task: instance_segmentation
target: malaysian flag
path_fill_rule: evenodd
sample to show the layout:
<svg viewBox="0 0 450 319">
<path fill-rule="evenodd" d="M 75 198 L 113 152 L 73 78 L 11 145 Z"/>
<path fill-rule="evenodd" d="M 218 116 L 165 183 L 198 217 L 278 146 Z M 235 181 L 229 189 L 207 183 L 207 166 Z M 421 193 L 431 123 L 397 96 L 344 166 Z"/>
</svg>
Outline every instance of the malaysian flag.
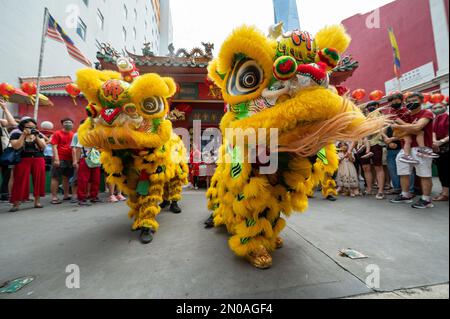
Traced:
<svg viewBox="0 0 450 319">
<path fill-rule="evenodd" d="M 70 56 L 81 63 L 91 68 L 92 64 L 88 58 L 84 56 L 84 54 L 76 47 L 74 43 L 64 31 L 61 27 L 49 13 L 48 18 L 48 23 L 46 35 L 52 39 L 59 42 L 64 43 Z"/>
</svg>

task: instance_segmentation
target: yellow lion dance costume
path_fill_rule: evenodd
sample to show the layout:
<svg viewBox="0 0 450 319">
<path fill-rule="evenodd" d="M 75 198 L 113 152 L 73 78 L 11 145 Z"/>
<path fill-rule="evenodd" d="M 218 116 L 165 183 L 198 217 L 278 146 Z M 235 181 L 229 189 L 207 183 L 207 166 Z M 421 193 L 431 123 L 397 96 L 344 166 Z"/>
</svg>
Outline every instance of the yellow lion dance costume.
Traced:
<svg viewBox="0 0 450 319">
<path fill-rule="evenodd" d="M 221 130 L 225 137 L 219 153 L 218 167 L 207 193 L 208 208 L 213 211 L 214 226 L 225 225 L 231 235 L 229 246 L 236 255 L 246 258 L 254 267 L 265 269 L 272 265 L 271 251 L 282 247 L 283 242 L 279 235 L 286 223 L 281 215 L 290 216 L 294 211 L 303 212 L 308 208 L 308 198 L 321 183 L 324 196 L 335 192 L 335 184 L 332 177 L 338 167 L 338 159 L 334 143 L 338 141 L 354 141 L 381 129 L 385 123 L 383 119 L 367 119 L 353 103 L 337 94 L 336 90 L 329 86 L 329 76 L 340 60 L 340 56 L 348 47 L 350 40 L 343 26 L 332 26 L 324 28 L 314 38 L 307 32 L 295 31 L 269 38 L 253 27 L 243 26 L 234 31 L 224 43 L 217 58 L 209 64 L 209 76 L 222 91 L 225 100 L 228 104 L 228 110 L 221 122 Z M 254 133 L 260 128 L 267 128 L 265 133 L 255 133 L 258 141 L 263 140 L 267 146 L 271 137 L 270 128 L 278 129 L 278 149 L 269 151 L 278 154 L 279 162 L 276 172 L 262 175 L 260 164 L 251 162 L 250 149 L 255 149 L 248 136 L 244 136 L 244 149 L 237 144 L 239 133 L 252 128 Z M 227 138 L 226 129 L 238 130 L 231 138 Z M 267 148 L 259 146 L 259 153 Z"/>
<path fill-rule="evenodd" d="M 186 150 L 180 138 L 173 133 L 171 122 L 165 118 L 169 109 L 167 99 L 175 94 L 176 86 L 172 78 L 163 78 L 156 74 L 147 74 L 136 78 L 130 83 L 123 81 L 120 73 L 111 71 L 99 71 L 85 68 L 77 73 L 77 84 L 90 103 L 87 109 L 89 117 L 78 131 L 80 143 L 85 146 L 98 148 L 101 152 L 101 161 L 108 176 L 107 182 L 118 185 L 119 189 L 129 196 L 128 204 L 131 209 L 129 215 L 134 221 L 131 230 L 141 230 L 140 239 L 143 244 L 150 243 L 159 226 L 156 217 L 164 207 L 171 203 L 171 211 L 175 213 L 182 212 L 177 203 L 181 199 L 182 185 L 187 183 L 188 168 L 186 162 Z"/>
</svg>

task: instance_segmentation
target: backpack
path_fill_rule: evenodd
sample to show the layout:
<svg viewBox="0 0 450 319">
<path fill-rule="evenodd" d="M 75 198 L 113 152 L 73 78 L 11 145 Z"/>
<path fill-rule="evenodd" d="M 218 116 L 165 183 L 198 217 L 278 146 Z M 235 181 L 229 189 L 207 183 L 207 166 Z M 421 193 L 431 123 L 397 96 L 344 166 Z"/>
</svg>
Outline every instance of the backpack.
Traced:
<svg viewBox="0 0 450 319">
<path fill-rule="evenodd" d="M 101 167 L 101 163 L 100 159 L 101 155 L 99 151 L 97 149 L 93 148 L 91 150 L 87 156 L 86 157 L 86 152 L 84 148 L 83 148 L 86 158 L 85 158 L 87 166 L 90 168 L 96 168 Z"/>
</svg>

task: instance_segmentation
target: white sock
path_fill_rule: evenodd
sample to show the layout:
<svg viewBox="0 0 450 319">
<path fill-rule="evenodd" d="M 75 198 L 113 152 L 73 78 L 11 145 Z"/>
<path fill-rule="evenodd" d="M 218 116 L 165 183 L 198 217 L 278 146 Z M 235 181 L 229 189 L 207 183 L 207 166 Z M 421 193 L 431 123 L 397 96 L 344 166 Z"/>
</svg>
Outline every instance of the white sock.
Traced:
<svg viewBox="0 0 450 319">
<path fill-rule="evenodd" d="M 411 196 L 409 192 L 402 192 L 401 195 L 405 198 L 410 198 Z"/>
<path fill-rule="evenodd" d="M 422 199 L 427 202 L 431 202 L 431 196 L 428 196 L 422 195 Z"/>
</svg>

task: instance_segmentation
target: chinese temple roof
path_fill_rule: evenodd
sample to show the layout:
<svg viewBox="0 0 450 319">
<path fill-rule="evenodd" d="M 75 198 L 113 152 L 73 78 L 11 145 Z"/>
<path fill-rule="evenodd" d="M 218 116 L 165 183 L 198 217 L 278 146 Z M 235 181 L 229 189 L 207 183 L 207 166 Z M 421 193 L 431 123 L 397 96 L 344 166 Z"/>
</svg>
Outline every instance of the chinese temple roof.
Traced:
<svg viewBox="0 0 450 319">
<path fill-rule="evenodd" d="M 169 47 L 169 56 L 158 56 L 153 53 L 150 44 L 146 43 L 141 55 L 134 54 L 126 50 L 126 54 L 133 59 L 137 67 L 142 74 L 154 72 L 164 75 L 171 74 L 186 74 L 186 68 L 189 69 L 188 73 L 199 74 L 206 74 L 208 64 L 213 58 L 212 51 L 215 45 L 208 43 L 202 43 L 204 49 L 196 48 L 189 51 L 185 49 L 180 49 L 176 51 L 172 44 Z M 115 69 L 115 62 L 122 55 L 108 44 L 101 44 L 100 50 L 97 54 L 98 63 L 95 65 L 99 69 Z"/>
</svg>

